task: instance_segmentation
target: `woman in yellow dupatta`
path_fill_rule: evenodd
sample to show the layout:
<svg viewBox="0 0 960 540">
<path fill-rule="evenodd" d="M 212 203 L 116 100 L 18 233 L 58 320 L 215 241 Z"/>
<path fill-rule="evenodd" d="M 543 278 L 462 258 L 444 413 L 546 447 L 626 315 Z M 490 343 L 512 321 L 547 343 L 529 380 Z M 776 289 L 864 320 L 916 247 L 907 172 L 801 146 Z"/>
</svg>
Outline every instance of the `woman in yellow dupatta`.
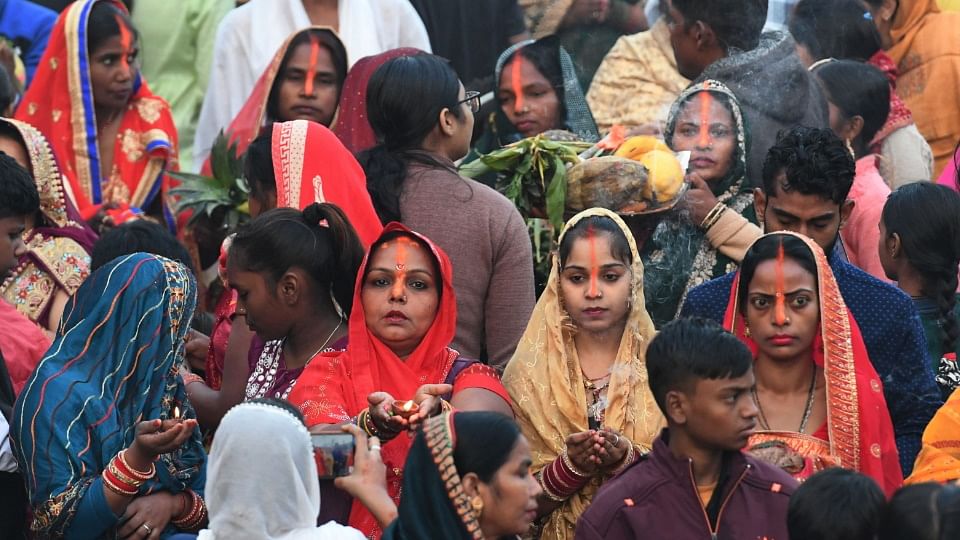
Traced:
<svg viewBox="0 0 960 540">
<path fill-rule="evenodd" d="M 960 66 L 960 13 L 941 12 L 935 0 L 866 0 L 867 8 L 878 29 L 883 47 L 896 64 L 899 71 L 896 92 L 911 111 L 917 127 L 932 149 L 935 161 L 933 178 L 937 178 L 947 165 L 953 155 L 960 132 L 960 87 L 957 83 Z"/>
<path fill-rule="evenodd" d="M 577 518 L 584 512 L 603 481 L 634 461 L 640 450 L 647 450 L 663 425 L 663 419 L 648 388 L 644 363 L 646 346 L 656 331 L 645 307 L 643 292 L 643 268 L 638 249 L 626 224 L 615 213 L 599 208 L 583 211 L 568 221 L 560 236 L 560 251 L 547 285 L 502 380 L 510 395 L 519 425 L 531 446 L 534 470 L 545 491 L 539 509 L 542 539 L 573 539 Z"/>
<path fill-rule="evenodd" d="M 915 484 L 927 482 L 938 482 L 943 483 L 950 482 L 960 479 L 960 388 L 958 388 L 938 411 L 927 426 L 923 433 L 921 450 L 917 457 L 912 474 L 905 480 L 904 484 Z"/>
</svg>

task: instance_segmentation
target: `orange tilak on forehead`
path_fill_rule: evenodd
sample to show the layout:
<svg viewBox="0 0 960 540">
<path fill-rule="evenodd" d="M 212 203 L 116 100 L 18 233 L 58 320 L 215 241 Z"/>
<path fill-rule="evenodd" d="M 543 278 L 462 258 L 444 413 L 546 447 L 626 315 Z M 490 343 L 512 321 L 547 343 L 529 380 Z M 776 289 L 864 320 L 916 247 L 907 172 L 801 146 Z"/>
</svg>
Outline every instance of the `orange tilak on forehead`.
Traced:
<svg viewBox="0 0 960 540">
<path fill-rule="evenodd" d="M 396 279 L 393 285 L 392 293 L 396 296 L 402 295 L 406 280 L 407 270 L 407 262 L 409 254 L 409 249 L 419 247 L 418 243 L 405 236 L 401 236 L 393 240 L 382 245 L 387 248 L 391 245 L 396 245 L 395 262 L 395 267 L 397 271 Z"/>
<path fill-rule="evenodd" d="M 515 102 L 514 106 L 515 112 L 520 112 L 523 108 L 523 85 L 521 71 L 523 58 L 518 52 L 516 55 L 512 64 L 511 73 L 511 83 L 515 98 Z"/>
<path fill-rule="evenodd" d="M 308 95 L 312 95 L 314 90 L 314 80 L 316 75 L 319 50 L 320 45 L 317 37 L 311 34 L 310 37 L 310 58 L 304 84 L 304 94 Z"/>
<path fill-rule="evenodd" d="M 588 225 L 587 238 L 589 243 L 590 255 L 590 273 L 589 292 L 590 296 L 597 296 L 598 292 L 599 267 L 598 262 L 596 244 L 596 236 L 592 225 Z"/>
<path fill-rule="evenodd" d="M 701 92 L 701 99 L 700 121 L 699 132 L 699 146 L 707 146 L 710 142 L 709 130 L 710 124 L 710 118 L 713 100 L 713 98 L 709 92 Z"/>
<path fill-rule="evenodd" d="M 132 52 L 132 44 L 133 38 L 132 34 L 122 18 L 118 15 L 115 15 L 115 19 L 119 27 L 122 51 L 120 62 L 122 67 L 129 69 L 130 66 L 128 61 L 128 57 Z"/>
<path fill-rule="evenodd" d="M 775 308 L 774 314 L 777 325 L 782 325 L 786 322 L 785 305 L 785 293 L 784 272 L 783 268 L 785 255 L 782 242 L 778 249 L 775 269 L 776 275 Z"/>
</svg>

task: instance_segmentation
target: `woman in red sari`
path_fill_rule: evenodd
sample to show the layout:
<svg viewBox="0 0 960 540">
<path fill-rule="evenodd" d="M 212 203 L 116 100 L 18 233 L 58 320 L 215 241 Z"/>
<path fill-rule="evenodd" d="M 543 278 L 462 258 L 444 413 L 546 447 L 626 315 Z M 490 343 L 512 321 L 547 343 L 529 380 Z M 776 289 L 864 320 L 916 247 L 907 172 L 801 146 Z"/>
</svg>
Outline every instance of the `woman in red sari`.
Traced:
<svg viewBox="0 0 960 540">
<path fill-rule="evenodd" d="M 301 211 L 313 202 L 331 202 L 341 209 L 355 230 L 365 249 L 380 235 L 382 228 L 366 189 L 365 175 L 356 160 L 329 129 L 317 123 L 303 120 L 272 124 L 248 149 L 244 174 L 250 185 L 249 207 L 253 218 L 273 208 L 292 208 Z M 243 400 L 251 371 L 257 366 L 247 361 L 252 344 L 256 358 L 265 345 L 264 341 L 255 338 L 242 319 L 240 324 L 233 324 L 238 315 L 236 291 L 227 288 L 217 305 L 205 373 L 206 385 L 198 376 L 187 376 L 189 394 L 204 428 L 214 428 L 226 411 Z M 221 253 L 222 272 L 226 273 L 226 248 Z"/>
<path fill-rule="evenodd" d="M 446 254 L 428 239 L 398 223 L 390 223 L 371 248 L 357 277 L 349 328 L 349 342 L 345 352 L 326 354 L 314 360 L 303 372 L 288 399 L 304 413 L 308 426 L 354 422 L 383 441 L 382 458 L 387 467 L 388 490 L 395 502 L 399 502 L 405 461 L 413 439 L 406 432 L 417 428 L 424 419 L 451 407 L 463 410 L 486 410 L 512 415 L 509 397 L 493 368 L 461 357 L 458 352 L 448 347 L 456 330 L 456 301 L 452 283 L 453 268 Z M 379 537 L 382 532 L 371 514 L 358 503 L 354 503 L 349 522 L 370 537 Z M 408 418 L 391 414 L 395 400 L 398 405 L 413 400 L 419 408 Z"/>
<path fill-rule="evenodd" d="M 801 481 L 822 469 L 837 466 L 861 472 L 873 478 L 889 497 L 903 482 L 890 418 L 878 376 L 869 360 L 859 329 L 846 307 L 824 253 L 811 239 L 792 233 L 772 233 L 759 238 L 748 251 L 733 285 L 724 325 L 754 351 L 756 384 L 754 398 L 758 404 L 760 428 L 749 440 L 747 450 L 759 458 L 780 466 Z"/>
<path fill-rule="evenodd" d="M 47 137 L 62 167 L 80 214 L 88 221 L 100 222 L 107 218 L 116 224 L 142 212 L 174 227 L 167 194 L 170 183 L 165 171 L 176 167 L 177 134 L 169 106 L 163 99 L 153 94 L 139 72 L 137 35 L 124 5 L 116 0 L 81 0 L 72 4 L 60 15 L 33 81 L 14 117 L 33 125 Z"/>
<path fill-rule="evenodd" d="M 333 123 L 342 87 L 347 76 L 348 63 L 346 49 L 334 30 L 327 27 L 310 27 L 291 34 L 277 51 L 267 68 L 260 77 L 244 105 L 231 122 L 226 131 L 229 143 L 236 143 L 238 155 L 242 155 L 254 139 L 261 135 L 263 129 L 275 122 L 285 122 L 295 120 L 307 120 L 328 127 Z M 209 148 L 196 147 L 195 151 L 197 156 L 204 158 L 202 174 L 210 174 Z"/>
</svg>

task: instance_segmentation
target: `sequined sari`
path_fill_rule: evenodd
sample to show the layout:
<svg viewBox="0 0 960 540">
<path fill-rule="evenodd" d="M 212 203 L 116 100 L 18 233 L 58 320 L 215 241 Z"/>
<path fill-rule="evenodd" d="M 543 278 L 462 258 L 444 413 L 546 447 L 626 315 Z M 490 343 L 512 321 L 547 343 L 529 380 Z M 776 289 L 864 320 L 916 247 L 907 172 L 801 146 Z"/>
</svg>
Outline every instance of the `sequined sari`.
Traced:
<svg viewBox="0 0 960 540">
<path fill-rule="evenodd" d="M 72 296 L 89 273 L 90 255 L 96 236 L 80 217 L 66 188 L 66 182 L 51 148 L 44 136 L 29 124 L 11 119 L 0 119 L 1 123 L 15 130 L 27 153 L 30 169 L 40 196 L 40 221 L 23 234 L 27 251 L 19 258 L 19 264 L 0 287 L 0 295 L 21 313 L 45 329 L 55 330 L 60 318 L 51 321 L 50 313 L 53 302 L 59 293 Z"/>
</svg>

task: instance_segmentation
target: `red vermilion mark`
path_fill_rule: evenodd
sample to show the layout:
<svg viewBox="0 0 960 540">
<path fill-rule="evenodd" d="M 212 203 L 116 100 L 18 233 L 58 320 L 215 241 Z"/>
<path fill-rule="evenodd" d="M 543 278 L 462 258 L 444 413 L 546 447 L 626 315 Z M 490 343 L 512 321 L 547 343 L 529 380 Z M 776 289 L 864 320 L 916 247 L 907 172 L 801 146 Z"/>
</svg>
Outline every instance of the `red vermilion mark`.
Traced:
<svg viewBox="0 0 960 540">
<path fill-rule="evenodd" d="M 597 258 L 596 241 L 596 236 L 592 225 L 588 225 L 588 238 L 590 249 L 590 257 L 591 261 L 590 272 L 590 282 L 589 295 L 595 298 L 598 294 L 598 289 L 599 267 Z"/>
<path fill-rule="evenodd" d="M 122 50 L 120 61 L 121 66 L 125 69 L 129 69 L 130 65 L 128 61 L 128 57 L 132 52 L 132 46 L 133 36 L 129 29 L 123 20 L 118 14 L 114 16 L 119 27 Z"/>
<path fill-rule="evenodd" d="M 316 74 L 319 49 L 319 42 L 316 36 L 311 34 L 310 37 L 310 58 L 304 84 L 304 95 L 312 95 L 314 90 L 314 81 Z"/>
<path fill-rule="evenodd" d="M 403 236 L 396 238 L 396 260 L 395 264 L 397 273 L 391 291 L 393 296 L 398 298 L 403 295 L 404 289 L 406 285 L 408 249 L 418 247 L 418 244 L 409 238 Z M 385 244 L 385 247 L 389 246 L 392 242 Z"/>
<path fill-rule="evenodd" d="M 512 64 L 511 73 L 511 84 L 515 96 L 514 109 L 517 114 L 522 110 L 524 105 L 523 90 L 523 86 L 521 72 L 523 57 L 518 53 L 517 53 Z"/>
<path fill-rule="evenodd" d="M 775 320 L 778 325 L 783 325 L 786 320 L 785 307 L 784 274 L 783 270 L 784 258 L 784 250 L 782 242 L 778 249 L 776 263 L 776 281 L 775 304 Z"/>
<path fill-rule="evenodd" d="M 710 124 L 710 117 L 712 106 L 713 98 L 709 92 L 702 92 L 701 94 L 700 126 L 699 133 L 699 146 L 704 147 L 710 144 L 709 128 Z"/>
</svg>

